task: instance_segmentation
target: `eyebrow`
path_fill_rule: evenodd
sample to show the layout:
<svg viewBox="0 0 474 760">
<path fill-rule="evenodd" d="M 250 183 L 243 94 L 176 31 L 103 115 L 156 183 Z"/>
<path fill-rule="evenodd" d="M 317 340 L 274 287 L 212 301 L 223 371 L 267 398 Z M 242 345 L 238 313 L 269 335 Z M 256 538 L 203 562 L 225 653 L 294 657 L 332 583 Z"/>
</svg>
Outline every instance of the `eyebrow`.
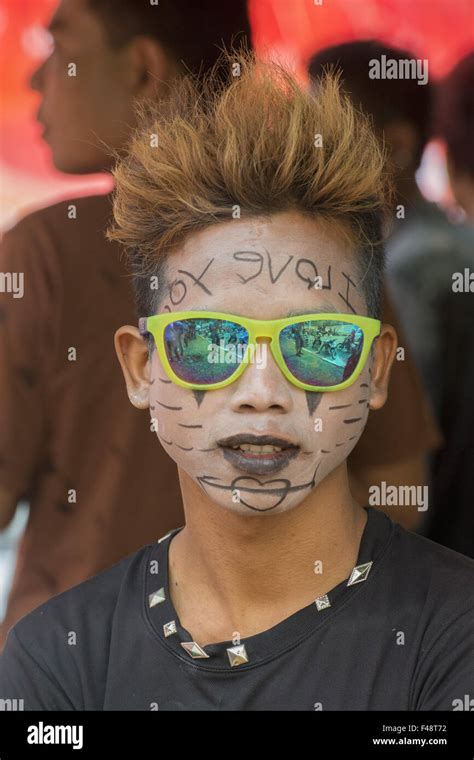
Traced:
<svg viewBox="0 0 474 760">
<path fill-rule="evenodd" d="M 299 316 L 310 314 L 329 313 L 338 313 L 337 309 L 333 306 L 329 304 L 324 304 L 324 308 L 314 309 L 299 309 L 291 310 L 287 312 L 286 317 Z M 220 309 L 215 309 L 207 307 L 200 307 L 192 309 L 192 311 L 220 311 Z M 247 315 L 235 313 L 235 316 L 245 317 Z M 225 314 L 228 312 L 220 312 Z M 280 318 L 285 318 L 284 316 Z M 234 314 L 234 312 L 230 313 Z"/>
<path fill-rule="evenodd" d="M 314 309 L 310 310 L 306 309 L 302 310 L 292 310 L 286 314 L 287 317 L 305 315 L 311 313 L 337 313 L 337 309 L 333 306 L 329 304 L 325 304 L 323 308 Z"/>
</svg>

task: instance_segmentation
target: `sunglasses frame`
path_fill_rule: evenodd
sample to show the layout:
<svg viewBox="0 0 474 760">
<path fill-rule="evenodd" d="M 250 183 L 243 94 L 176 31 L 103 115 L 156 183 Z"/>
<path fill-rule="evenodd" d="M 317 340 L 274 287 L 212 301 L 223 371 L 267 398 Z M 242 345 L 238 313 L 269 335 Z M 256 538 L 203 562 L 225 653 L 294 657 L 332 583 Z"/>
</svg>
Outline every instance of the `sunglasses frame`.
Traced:
<svg viewBox="0 0 474 760">
<path fill-rule="evenodd" d="M 231 384 L 241 376 L 248 363 L 249 345 L 258 343 L 255 339 L 265 337 L 271 338 L 270 349 L 275 360 L 286 379 L 300 389 L 319 392 L 324 392 L 341 390 L 353 384 L 362 371 L 374 340 L 380 335 L 381 321 L 367 316 L 338 313 L 312 313 L 273 320 L 258 320 L 221 312 L 201 311 L 183 311 L 179 312 L 170 312 L 139 318 L 139 332 L 143 337 L 148 333 L 153 336 L 160 360 L 169 379 L 181 387 L 196 390 L 208 390 L 219 389 Z M 279 336 L 284 327 L 310 321 L 332 321 L 349 322 L 360 328 L 363 333 L 363 348 L 357 364 L 351 376 L 338 385 L 326 386 L 315 386 L 301 382 L 288 369 L 280 349 Z M 244 357 L 233 373 L 226 379 L 215 383 L 205 384 L 192 383 L 183 380 L 177 376 L 171 366 L 166 353 L 165 342 L 165 329 L 171 322 L 195 318 L 208 319 L 215 319 L 234 322 L 246 329 L 249 338 Z"/>
</svg>

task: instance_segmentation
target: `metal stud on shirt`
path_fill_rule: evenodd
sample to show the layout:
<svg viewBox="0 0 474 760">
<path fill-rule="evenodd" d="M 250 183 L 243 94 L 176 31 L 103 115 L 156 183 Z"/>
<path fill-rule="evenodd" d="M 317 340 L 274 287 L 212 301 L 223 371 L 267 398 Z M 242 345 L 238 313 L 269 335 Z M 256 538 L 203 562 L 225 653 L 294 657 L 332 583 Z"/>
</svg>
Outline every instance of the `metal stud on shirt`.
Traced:
<svg viewBox="0 0 474 760">
<path fill-rule="evenodd" d="M 149 594 L 149 607 L 151 608 L 165 601 L 165 593 L 164 586 L 158 590 Z"/>
<path fill-rule="evenodd" d="M 197 643 L 193 641 L 194 642 L 181 642 L 181 645 L 188 653 L 193 659 L 202 658 L 209 658 L 209 656 Z"/>
<path fill-rule="evenodd" d="M 249 661 L 247 653 L 244 644 L 226 649 L 231 666 L 234 667 L 245 663 Z"/>
<path fill-rule="evenodd" d="M 315 603 L 318 611 L 321 611 L 331 606 L 331 604 L 329 598 L 327 594 L 325 594 L 315 599 Z"/>
<path fill-rule="evenodd" d="M 370 562 L 354 567 L 348 582 L 346 586 L 351 586 L 366 580 L 368 576 L 373 563 L 371 560 Z"/>
<path fill-rule="evenodd" d="M 178 632 L 177 631 L 176 623 L 174 620 L 164 624 L 163 627 L 164 636 L 167 637 Z"/>
<path fill-rule="evenodd" d="M 250 662 L 244 643 L 236 646 L 226 648 L 228 659 L 231 667 L 234 668 Z M 367 580 L 374 561 L 372 561 L 354 566 L 346 585 L 349 587 Z M 196 641 L 189 641 L 181 642 L 178 635 L 178 641 L 174 640 L 176 644 L 181 646 L 192 659 L 209 659 L 212 655 L 208 654 L 203 647 L 199 645 Z M 164 586 L 147 595 L 150 609 L 166 601 L 166 591 Z M 313 599 L 318 613 L 333 606 L 327 593 Z M 178 633 L 178 625 L 175 619 L 163 623 L 162 617 L 162 626 L 164 637 L 167 638 Z M 168 616 L 170 611 L 166 612 L 167 604 L 163 609 L 164 615 Z M 171 534 L 166 534 L 161 541 L 168 537 Z"/>
<path fill-rule="evenodd" d="M 170 536 L 174 531 L 173 529 L 166 534 L 159 539 L 158 539 L 157 543 L 161 543 L 162 542 Z"/>
</svg>

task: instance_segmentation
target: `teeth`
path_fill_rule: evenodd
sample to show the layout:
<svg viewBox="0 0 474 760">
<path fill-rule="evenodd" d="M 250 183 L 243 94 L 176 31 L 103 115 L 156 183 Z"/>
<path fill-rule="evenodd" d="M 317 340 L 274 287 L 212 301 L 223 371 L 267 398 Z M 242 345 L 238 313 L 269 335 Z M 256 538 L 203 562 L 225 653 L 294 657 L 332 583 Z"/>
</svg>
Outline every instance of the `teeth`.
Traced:
<svg viewBox="0 0 474 760">
<path fill-rule="evenodd" d="M 251 452 L 256 453 L 266 453 L 279 452 L 283 449 L 281 447 L 270 445 L 258 445 L 242 443 L 243 444 L 231 447 L 234 449 L 239 449 L 243 451 Z"/>
</svg>

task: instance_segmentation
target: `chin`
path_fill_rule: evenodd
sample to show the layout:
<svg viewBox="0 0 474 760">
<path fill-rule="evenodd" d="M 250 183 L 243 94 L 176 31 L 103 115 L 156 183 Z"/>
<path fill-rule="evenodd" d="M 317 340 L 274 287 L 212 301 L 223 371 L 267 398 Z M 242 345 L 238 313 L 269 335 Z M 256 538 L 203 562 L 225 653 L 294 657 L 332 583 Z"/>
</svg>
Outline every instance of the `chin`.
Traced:
<svg viewBox="0 0 474 760">
<path fill-rule="evenodd" d="M 290 511 L 299 505 L 285 498 L 283 500 L 274 498 L 258 498 L 248 493 L 241 497 L 240 501 L 235 503 L 231 500 L 228 502 L 216 502 L 218 507 L 239 516 L 256 517 L 262 517 L 275 515 Z"/>
</svg>

